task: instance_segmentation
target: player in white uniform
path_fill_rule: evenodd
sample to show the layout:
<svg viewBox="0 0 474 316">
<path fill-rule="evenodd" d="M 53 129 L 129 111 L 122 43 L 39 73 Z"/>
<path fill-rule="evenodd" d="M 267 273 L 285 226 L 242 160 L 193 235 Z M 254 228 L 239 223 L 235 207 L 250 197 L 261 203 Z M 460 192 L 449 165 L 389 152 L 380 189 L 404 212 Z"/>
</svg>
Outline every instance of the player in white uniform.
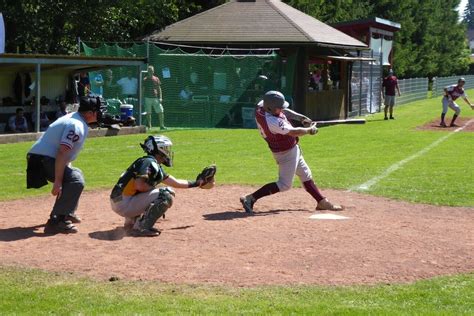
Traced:
<svg viewBox="0 0 474 316">
<path fill-rule="evenodd" d="M 100 108 L 100 101 L 94 98 L 81 97 L 79 110 L 61 117 L 54 122 L 30 149 L 27 155 L 27 188 L 38 188 L 46 185 L 48 181 L 53 182 L 52 195 L 57 197 L 48 221 L 45 227 L 45 233 L 74 233 L 78 230 L 73 223 L 80 223 L 80 219 L 75 213 L 85 183 L 82 171 L 78 168 L 72 167 L 71 162 L 75 160 L 82 148 L 88 133 L 88 124 L 97 122 L 97 113 Z"/>
<path fill-rule="evenodd" d="M 240 200 L 246 212 L 252 214 L 254 203 L 259 199 L 265 196 L 289 190 L 292 186 L 293 180 L 295 174 L 299 177 L 305 189 L 317 202 L 316 210 L 331 210 L 336 211 L 344 209 L 341 206 L 332 204 L 328 199 L 323 196 L 312 179 L 311 171 L 304 159 L 298 143 L 298 136 L 308 135 L 306 134 L 315 135 L 317 132 L 316 124 L 307 117 L 298 113 L 288 109 L 288 103 L 281 92 L 275 91 L 268 91 L 265 95 L 262 101 L 258 103 L 255 114 L 258 127 L 262 136 L 267 143 L 279 167 L 279 177 L 277 182 L 268 183 L 253 193 L 249 195 L 241 197 Z M 293 127 L 288 119 L 299 121 L 309 127 Z"/>
<path fill-rule="evenodd" d="M 442 109 L 440 126 L 446 127 L 445 116 L 448 110 L 448 107 L 455 111 L 455 113 L 451 121 L 450 127 L 458 126 L 455 123 L 456 118 L 458 117 L 461 111 L 459 105 L 454 102 L 457 98 L 462 97 L 466 103 L 470 105 L 472 110 L 474 107 L 468 99 L 463 87 L 465 83 L 465 78 L 460 78 L 457 85 L 453 85 L 445 87 L 444 90 L 445 95 L 442 100 Z"/>
</svg>

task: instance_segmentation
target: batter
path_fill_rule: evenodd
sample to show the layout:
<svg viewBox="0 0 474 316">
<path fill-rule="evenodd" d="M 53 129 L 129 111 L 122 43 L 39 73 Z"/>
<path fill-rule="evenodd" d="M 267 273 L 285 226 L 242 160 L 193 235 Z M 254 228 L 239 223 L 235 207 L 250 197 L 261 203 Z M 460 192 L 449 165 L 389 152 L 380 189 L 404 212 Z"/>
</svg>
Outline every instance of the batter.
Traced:
<svg viewBox="0 0 474 316">
<path fill-rule="evenodd" d="M 261 135 L 267 143 L 279 168 L 279 174 L 278 181 L 266 184 L 262 187 L 253 193 L 239 198 L 246 213 L 252 214 L 255 202 L 263 197 L 288 190 L 292 187 L 293 179 L 295 174 L 299 177 L 305 189 L 317 202 L 316 210 L 325 210 L 338 211 L 343 209 L 343 206 L 333 204 L 325 197 L 321 193 L 314 182 L 312 178 L 311 170 L 305 161 L 301 150 L 298 144 L 298 136 L 309 135 L 314 135 L 318 132 L 315 121 L 313 122 L 307 117 L 289 109 L 286 101 L 282 93 L 278 91 L 268 91 L 265 95 L 262 101 L 258 102 L 255 112 L 255 118 Z M 289 119 L 301 122 L 305 127 L 295 127 L 290 123 Z"/>
</svg>

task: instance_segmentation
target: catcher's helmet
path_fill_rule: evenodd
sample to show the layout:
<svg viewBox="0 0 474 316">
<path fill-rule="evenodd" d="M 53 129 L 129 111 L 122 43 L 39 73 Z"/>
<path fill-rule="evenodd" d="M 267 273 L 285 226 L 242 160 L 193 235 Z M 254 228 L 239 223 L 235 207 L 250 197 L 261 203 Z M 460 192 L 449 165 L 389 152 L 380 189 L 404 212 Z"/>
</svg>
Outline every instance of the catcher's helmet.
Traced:
<svg viewBox="0 0 474 316">
<path fill-rule="evenodd" d="M 162 135 L 158 135 L 154 136 L 150 135 L 145 139 L 144 144 L 139 144 L 147 154 L 152 155 L 157 155 L 163 158 L 163 164 L 169 167 L 173 166 L 172 165 L 173 155 L 172 149 L 171 151 L 172 144 L 171 140 L 167 137 Z"/>
<path fill-rule="evenodd" d="M 277 91 L 270 91 L 266 92 L 263 98 L 263 104 L 264 110 L 272 114 L 274 109 L 280 108 L 281 109 L 288 108 L 289 104 L 285 99 L 284 95 L 281 92 Z"/>
</svg>

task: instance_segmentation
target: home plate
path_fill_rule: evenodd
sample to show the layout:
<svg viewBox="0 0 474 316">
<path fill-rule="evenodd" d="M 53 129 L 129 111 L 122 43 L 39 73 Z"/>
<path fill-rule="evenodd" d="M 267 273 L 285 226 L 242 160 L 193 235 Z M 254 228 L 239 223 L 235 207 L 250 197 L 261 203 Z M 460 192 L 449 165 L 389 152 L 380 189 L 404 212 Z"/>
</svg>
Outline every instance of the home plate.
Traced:
<svg viewBox="0 0 474 316">
<path fill-rule="evenodd" d="M 349 217 L 333 214 L 328 213 L 324 214 L 316 214 L 312 215 L 309 217 L 310 219 L 325 220 L 336 220 L 349 219 Z"/>
</svg>

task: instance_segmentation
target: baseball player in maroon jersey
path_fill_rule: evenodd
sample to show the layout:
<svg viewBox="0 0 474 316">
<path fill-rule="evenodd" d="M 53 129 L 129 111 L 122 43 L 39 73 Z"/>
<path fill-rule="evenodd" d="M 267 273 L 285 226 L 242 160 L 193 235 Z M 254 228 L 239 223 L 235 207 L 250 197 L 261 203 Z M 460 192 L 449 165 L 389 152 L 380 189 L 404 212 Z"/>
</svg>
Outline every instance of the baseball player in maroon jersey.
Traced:
<svg viewBox="0 0 474 316">
<path fill-rule="evenodd" d="M 448 107 L 455 111 L 455 113 L 452 118 L 450 125 L 452 127 L 456 126 L 455 123 L 456 118 L 458 117 L 461 111 L 459 105 L 454 102 L 457 98 L 462 97 L 466 103 L 470 105 L 472 110 L 474 107 L 468 99 L 463 87 L 465 83 L 465 78 L 460 78 L 457 85 L 451 85 L 444 88 L 444 92 L 445 94 L 442 100 L 442 109 L 440 126 L 446 127 L 445 118 L 446 112 L 447 114 Z"/>
<path fill-rule="evenodd" d="M 398 79 L 394 74 L 391 68 L 387 77 L 383 79 L 382 87 L 385 88 L 384 102 L 385 106 L 384 111 L 384 120 L 388 120 L 387 114 L 390 113 L 390 119 L 395 119 L 393 115 L 393 108 L 395 104 L 395 91 L 397 91 L 399 97 L 401 95 L 400 90 L 398 84 Z"/>
<path fill-rule="evenodd" d="M 316 210 L 327 210 L 338 211 L 344 208 L 341 206 L 332 204 L 328 199 L 323 196 L 312 179 L 311 171 L 304 159 L 298 143 L 298 137 L 305 135 L 315 135 L 318 131 L 315 123 L 305 116 L 288 109 L 288 103 L 281 92 L 275 91 L 268 91 L 257 105 L 255 114 L 257 125 L 263 138 L 265 139 L 279 167 L 279 177 L 277 182 L 268 183 L 253 193 L 239 198 L 246 213 L 252 214 L 255 202 L 261 198 L 273 194 L 289 190 L 292 186 L 293 179 L 295 174 L 299 177 L 305 189 L 317 202 Z M 305 127 L 293 127 L 288 119 L 302 122 Z"/>
</svg>

